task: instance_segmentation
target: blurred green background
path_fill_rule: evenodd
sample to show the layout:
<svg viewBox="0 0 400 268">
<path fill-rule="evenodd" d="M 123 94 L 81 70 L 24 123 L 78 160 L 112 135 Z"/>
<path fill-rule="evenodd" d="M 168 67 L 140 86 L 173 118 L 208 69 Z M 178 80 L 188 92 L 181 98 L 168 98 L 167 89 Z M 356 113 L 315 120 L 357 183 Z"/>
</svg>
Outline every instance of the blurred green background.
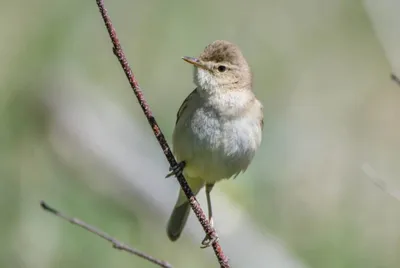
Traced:
<svg viewBox="0 0 400 268">
<path fill-rule="evenodd" d="M 391 71 L 400 72 L 399 2 L 394 0 L 373 1 L 261 0 L 248 2 L 236 0 L 172 1 L 106 1 L 107 7 L 134 72 L 163 131 L 170 142 L 177 109 L 183 100 L 193 89 L 191 68 L 179 58 L 184 55 L 196 56 L 214 39 L 226 39 L 238 44 L 253 68 L 256 94 L 265 105 L 265 128 L 262 147 L 248 171 L 234 180 L 221 183 L 214 189 L 215 219 L 221 242 L 234 267 L 336 267 L 400 268 L 400 202 L 388 194 L 388 190 L 400 189 L 400 124 L 400 87 L 388 79 Z M 164 179 L 168 165 L 112 52 L 110 41 L 94 1 L 2 0 L 0 12 L 0 203 L 0 267 L 99 267 L 157 267 L 141 259 L 112 249 L 108 243 L 41 210 L 39 204 L 42 199 L 66 213 L 77 217 L 100 228 L 124 242 L 179 267 L 218 267 L 212 249 L 200 250 L 199 245 L 203 236 L 201 227 L 192 216 L 182 238 L 171 244 L 165 233 L 166 222 L 176 198 L 178 185 L 175 179 Z M 371 180 L 373 173 L 389 185 L 387 191 L 381 191 Z M 204 192 L 198 196 L 204 205 Z"/>
</svg>

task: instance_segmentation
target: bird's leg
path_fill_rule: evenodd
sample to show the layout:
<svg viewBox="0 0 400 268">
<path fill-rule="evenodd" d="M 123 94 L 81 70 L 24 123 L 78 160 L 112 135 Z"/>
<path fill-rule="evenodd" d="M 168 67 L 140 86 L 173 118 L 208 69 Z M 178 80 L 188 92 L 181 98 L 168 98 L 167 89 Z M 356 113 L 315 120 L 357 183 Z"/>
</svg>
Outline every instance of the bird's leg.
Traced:
<svg viewBox="0 0 400 268">
<path fill-rule="evenodd" d="M 182 173 L 184 168 L 186 164 L 185 161 L 182 161 L 178 163 L 174 166 L 171 166 L 169 170 L 170 170 L 170 174 L 169 172 L 166 176 L 166 178 L 168 178 L 172 176 L 176 176 Z"/>
<path fill-rule="evenodd" d="M 210 225 L 213 229 L 213 219 L 212 210 L 211 197 L 210 193 L 214 186 L 214 184 L 206 184 L 206 194 L 208 209 L 208 216 Z M 203 240 L 201 244 L 202 244 L 201 248 L 205 248 L 209 247 L 212 243 L 218 240 L 220 238 L 216 237 L 212 238 L 207 234 Z"/>
<path fill-rule="evenodd" d="M 212 205 L 211 202 L 211 196 L 210 194 L 212 189 L 214 185 L 215 184 L 206 184 L 206 194 L 208 210 L 208 216 L 211 227 L 213 227 Z"/>
</svg>

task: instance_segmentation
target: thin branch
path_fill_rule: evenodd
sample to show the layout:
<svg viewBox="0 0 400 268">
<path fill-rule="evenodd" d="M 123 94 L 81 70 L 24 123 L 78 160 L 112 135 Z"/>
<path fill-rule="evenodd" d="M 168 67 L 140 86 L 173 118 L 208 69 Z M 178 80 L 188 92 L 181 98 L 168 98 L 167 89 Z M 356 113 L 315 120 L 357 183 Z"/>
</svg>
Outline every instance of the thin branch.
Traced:
<svg viewBox="0 0 400 268">
<path fill-rule="evenodd" d="M 152 113 L 148 104 L 145 99 L 142 91 L 131 69 L 116 33 L 104 4 L 104 0 L 96 0 L 100 12 L 103 19 L 112 43 L 113 45 L 113 52 L 120 63 L 123 70 L 140 105 L 148 121 L 159 144 L 171 167 L 173 167 L 177 165 L 175 158 L 165 138 Z M 200 205 L 189 186 L 186 180 L 182 174 L 178 174 L 177 179 L 189 201 L 190 205 L 203 228 L 205 232 L 213 241 L 212 246 L 221 267 L 226 268 L 230 267 L 228 260 L 223 251 L 218 241 L 218 236 L 214 228 L 212 228 L 204 212 L 201 208 Z"/>
<path fill-rule="evenodd" d="M 159 267 L 166 268 L 172 268 L 172 265 L 165 261 L 157 259 L 147 254 L 133 248 L 120 242 L 112 237 L 106 233 L 78 219 L 67 216 L 55 209 L 51 207 L 43 201 L 41 201 L 40 204 L 43 209 L 48 212 L 63 219 L 84 229 L 110 242 L 113 246 L 113 248 L 131 253 L 132 254 L 138 256 L 151 262 L 158 265 Z"/>
<path fill-rule="evenodd" d="M 361 168 L 363 171 L 370 179 L 375 185 L 387 194 L 392 197 L 399 201 L 400 201 L 400 191 L 399 191 L 388 185 L 387 180 L 386 180 L 371 167 L 368 163 L 364 163 Z"/>
<path fill-rule="evenodd" d="M 391 79 L 400 86 L 400 78 L 393 73 L 391 75 Z"/>
</svg>

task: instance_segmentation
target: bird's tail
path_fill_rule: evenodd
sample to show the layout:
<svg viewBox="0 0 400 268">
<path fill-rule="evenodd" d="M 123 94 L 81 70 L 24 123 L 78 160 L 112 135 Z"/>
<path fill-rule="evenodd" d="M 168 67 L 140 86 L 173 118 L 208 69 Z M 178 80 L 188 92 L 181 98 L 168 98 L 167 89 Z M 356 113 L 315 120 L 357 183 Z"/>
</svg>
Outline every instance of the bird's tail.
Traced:
<svg viewBox="0 0 400 268">
<path fill-rule="evenodd" d="M 184 192 L 180 188 L 179 196 L 174 208 L 169 219 L 167 227 L 167 235 L 171 241 L 176 241 L 180 236 L 183 230 L 188 218 L 190 210 L 190 205 Z M 197 183 L 193 183 L 193 181 L 189 181 L 192 182 L 189 184 L 195 196 L 200 190 L 204 184 L 201 182 Z"/>
</svg>

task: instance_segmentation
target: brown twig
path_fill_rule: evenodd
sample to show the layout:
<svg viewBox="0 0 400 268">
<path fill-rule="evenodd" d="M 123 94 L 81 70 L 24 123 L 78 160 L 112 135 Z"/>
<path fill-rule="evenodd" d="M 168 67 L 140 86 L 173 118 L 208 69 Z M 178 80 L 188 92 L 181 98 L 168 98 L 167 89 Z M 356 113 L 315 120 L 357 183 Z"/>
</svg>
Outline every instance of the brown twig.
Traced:
<svg viewBox="0 0 400 268">
<path fill-rule="evenodd" d="M 104 5 L 104 0 L 96 0 L 100 12 L 103 19 L 113 45 L 113 52 L 117 58 L 121 65 L 135 95 L 152 129 L 154 134 L 158 141 L 171 167 L 175 167 L 177 163 L 164 136 L 159 127 L 145 99 L 142 91 L 131 69 L 124 53 L 117 35 L 107 11 Z M 192 209 L 202 226 L 205 232 L 213 241 L 212 246 L 221 267 L 226 268 L 230 267 L 228 260 L 223 251 L 217 239 L 218 236 L 214 228 L 212 228 L 205 214 L 201 208 L 199 203 L 190 188 L 186 180 L 182 174 L 178 174 L 177 179 L 180 185 L 188 199 Z"/>
<path fill-rule="evenodd" d="M 391 75 L 391 79 L 400 86 L 400 78 L 393 73 Z"/>
<path fill-rule="evenodd" d="M 113 244 L 113 248 L 131 253 L 132 254 L 138 256 L 151 262 L 161 267 L 166 268 L 173 268 L 170 264 L 164 261 L 155 258 L 147 254 L 137 250 L 131 247 L 120 242 L 112 237 L 106 233 L 76 218 L 72 218 L 67 216 L 55 209 L 51 207 L 43 201 L 41 201 L 40 204 L 43 209 L 48 212 L 61 218 L 73 224 L 77 225 L 86 230 L 97 235 Z"/>
</svg>

